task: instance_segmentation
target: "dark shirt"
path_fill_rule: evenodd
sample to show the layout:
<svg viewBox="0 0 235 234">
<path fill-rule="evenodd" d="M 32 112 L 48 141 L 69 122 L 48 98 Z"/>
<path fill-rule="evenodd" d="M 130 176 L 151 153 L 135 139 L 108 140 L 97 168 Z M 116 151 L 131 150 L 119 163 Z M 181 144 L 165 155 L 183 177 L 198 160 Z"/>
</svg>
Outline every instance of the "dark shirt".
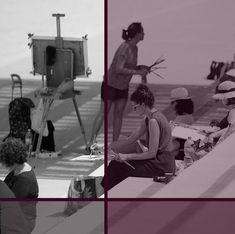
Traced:
<svg viewBox="0 0 235 234">
<path fill-rule="evenodd" d="M 37 198 L 38 196 L 39 190 L 37 181 L 33 170 L 29 171 L 27 171 L 22 173 L 18 175 L 14 175 L 14 171 L 10 172 L 6 177 L 4 181 L 12 191 L 15 195 L 16 198 Z"/>
<path fill-rule="evenodd" d="M 0 204 L 0 233 L 3 234 L 28 234 L 32 232 L 29 228 L 29 224 L 26 219 L 17 201 L 1 201 Z"/>
<path fill-rule="evenodd" d="M 0 198 L 15 198 L 15 197 L 13 193 L 6 184 L 6 183 L 0 180 Z"/>
<path fill-rule="evenodd" d="M 30 170 L 17 175 L 14 175 L 14 171 L 10 172 L 6 177 L 4 181 L 12 191 L 14 194 L 16 198 L 37 198 L 39 192 L 38 185 L 35 174 L 33 170 Z M 23 201 L 25 202 L 20 202 L 20 206 L 27 222 L 28 222 L 28 227 L 31 233 L 35 226 L 36 216 L 36 208 L 37 202 L 31 201 Z"/>
<path fill-rule="evenodd" d="M 0 233 L 3 234 L 25 234 L 30 233 L 30 231 L 28 227 L 29 226 L 20 207 L 18 202 L 14 201 L 1 201 L 0 204 Z M 0 198 L 15 198 L 14 194 L 13 193 L 4 182 L 0 180 Z"/>
<path fill-rule="evenodd" d="M 228 127 L 228 122 L 227 117 L 228 119 L 228 113 L 219 123 L 217 126 L 221 128 L 219 129 L 223 129 L 227 127 Z"/>
</svg>

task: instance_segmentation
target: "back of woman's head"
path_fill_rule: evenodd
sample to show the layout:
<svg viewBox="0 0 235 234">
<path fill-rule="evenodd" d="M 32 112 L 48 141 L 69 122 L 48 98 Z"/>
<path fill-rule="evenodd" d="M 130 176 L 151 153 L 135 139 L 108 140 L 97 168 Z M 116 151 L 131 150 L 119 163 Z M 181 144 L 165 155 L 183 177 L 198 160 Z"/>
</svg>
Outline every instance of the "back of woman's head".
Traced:
<svg viewBox="0 0 235 234">
<path fill-rule="evenodd" d="M 176 114 L 180 115 L 189 114 L 193 114 L 194 110 L 194 104 L 192 100 L 193 99 L 181 99 L 183 100 L 178 100 L 174 101 L 176 104 L 174 108 L 176 112 Z"/>
<path fill-rule="evenodd" d="M 135 22 L 130 25 L 129 26 L 127 30 L 123 30 L 122 35 L 122 39 L 126 41 L 131 40 L 133 38 L 139 33 L 143 30 L 142 24 L 138 22 Z"/>
<path fill-rule="evenodd" d="M 132 94 L 130 98 L 131 100 L 132 101 L 138 104 L 144 104 L 150 108 L 153 108 L 154 104 L 154 96 L 152 92 L 150 90 L 146 85 L 140 84 L 137 88 Z"/>
<path fill-rule="evenodd" d="M 28 157 L 27 151 L 27 147 L 20 139 L 10 138 L 9 139 L 2 143 L 1 142 L 0 149 L 0 162 L 4 165 L 8 167 L 10 167 L 14 165 L 15 164 L 22 164 L 27 161 L 27 155 Z"/>
</svg>

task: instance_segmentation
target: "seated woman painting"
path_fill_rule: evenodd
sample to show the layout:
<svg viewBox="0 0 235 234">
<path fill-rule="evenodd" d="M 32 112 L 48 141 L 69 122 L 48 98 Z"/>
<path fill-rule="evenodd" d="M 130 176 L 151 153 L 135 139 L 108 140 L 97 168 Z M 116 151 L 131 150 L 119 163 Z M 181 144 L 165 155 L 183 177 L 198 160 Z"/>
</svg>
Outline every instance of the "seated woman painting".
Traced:
<svg viewBox="0 0 235 234">
<path fill-rule="evenodd" d="M 107 189 L 110 189 L 114 186 L 130 176 L 141 177 L 145 177 L 162 176 L 166 173 L 174 173 L 175 167 L 175 160 L 171 153 L 171 145 L 172 141 L 171 134 L 171 128 L 165 116 L 158 110 L 154 108 L 154 96 L 147 86 L 140 84 L 130 98 L 133 110 L 140 116 L 143 117 L 140 127 L 135 131 L 126 139 L 114 142 L 110 145 L 109 156 L 110 157 L 114 156 L 108 167 L 108 184 Z M 146 136 L 146 143 L 144 149 L 141 145 L 139 140 L 144 136 Z"/>
<path fill-rule="evenodd" d="M 204 141 L 204 145 L 202 145 L 202 150 L 195 150 L 195 147 L 193 147 L 192 140 L 188 139 L 185 143 L 185 145 L 184 150 L 186 154 L 191 155 L 192 160 L 195 161 L 203 157 L 204 156 L 217 145 L 219 144 L 232 134 L 235 130 L 235 82 L 231 80 L 227 80 L 219 84 L 218 88 L 215 95 L 213 97 L 214 99 L 221 100 L 224 105 L 228 108 L 229 111 L 227 116 L 226 117 L 228 125 L 228 126 L 216 132 L 211 133 Z M 204 146 L 209 145 L 210 147 L 210 144 L 206 144 L 211 142 L 211 147 L 208 148 L 210 149 L 204 150 Z M 215 142 L 215 139 L 219 139 L 218 141 L 216 140 Z"/>
<path fill-rule="evenodd" d="M 6 177 L 4 181 L 14 194 L 16 198 L 29 198 L 33 199 L 38 197 L 39 190 L 37 180 L 34 172 L 31 167 L 27 162 L 27 155 L 28 157 L 27 147 L 20 139 L 10 138 L 5 141 L 6 142 L 1 143 L 0 148 L 0 163 L 8 169 L 10 173 Z M 23 212 L 33 231 L 35 225 L 36 213 L 36 202 L 31 201 L 29 202 L 21 202 L 20 204 Z"/>
</svg>

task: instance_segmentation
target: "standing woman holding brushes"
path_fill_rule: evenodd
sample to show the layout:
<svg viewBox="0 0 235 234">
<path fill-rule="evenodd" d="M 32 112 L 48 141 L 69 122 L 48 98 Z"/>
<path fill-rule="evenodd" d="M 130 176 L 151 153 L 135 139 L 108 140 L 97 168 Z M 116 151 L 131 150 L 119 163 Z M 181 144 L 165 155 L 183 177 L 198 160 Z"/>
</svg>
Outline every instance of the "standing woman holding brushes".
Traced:
<svg viewBox="0 0 235 234">
<path fill-rule="evenodd" d="M 141 75 L 139 76 L 144 77 L 149 73 L 149 69 L 145 66 L 137 66 L 138 53 L 138 49 L 137 44 L 144 39 L 144 30 L 141 23 L 133 23 L 126 29 L 128 30 L 123 30 L 122 37 L 124 41 L 117 50 L 115 54 L 108 72 L 108 91 L 107 95 L 108 103 L 108 110 L 110 110 L 113 103 L 114 106 L 113 121 L 113 141 L 117 141 L 119 137 L 122 125 L 123 114 L 127 103 L 128 98 L 129 84 L 133 75 Z"/>
</svg>

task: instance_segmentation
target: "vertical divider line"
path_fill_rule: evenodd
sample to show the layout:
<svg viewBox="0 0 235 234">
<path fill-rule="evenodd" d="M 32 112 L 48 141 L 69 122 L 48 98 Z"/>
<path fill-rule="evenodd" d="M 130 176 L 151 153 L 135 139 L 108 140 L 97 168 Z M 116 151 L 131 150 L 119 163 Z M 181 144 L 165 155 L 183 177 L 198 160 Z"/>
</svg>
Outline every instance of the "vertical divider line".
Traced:
<svg viewBox="0 0 235 234">
<path fill-rule="evenodd" d="M 108 194 L 106 188 L 108 183 L 107 182 L 108 179 L 107 174 L 107 170 L 108 160 L 107 162 L 108 154 L 108 104 L 107 95 L 108 89 L 107 91 L 108 75 L 107 77 L 108 71 L 108 0 L 104 0 L 104 113 L 104 163 L 104 173 L 105 177 L 104 184 L 104 234 L 108 234 Z"/>
</svg>

